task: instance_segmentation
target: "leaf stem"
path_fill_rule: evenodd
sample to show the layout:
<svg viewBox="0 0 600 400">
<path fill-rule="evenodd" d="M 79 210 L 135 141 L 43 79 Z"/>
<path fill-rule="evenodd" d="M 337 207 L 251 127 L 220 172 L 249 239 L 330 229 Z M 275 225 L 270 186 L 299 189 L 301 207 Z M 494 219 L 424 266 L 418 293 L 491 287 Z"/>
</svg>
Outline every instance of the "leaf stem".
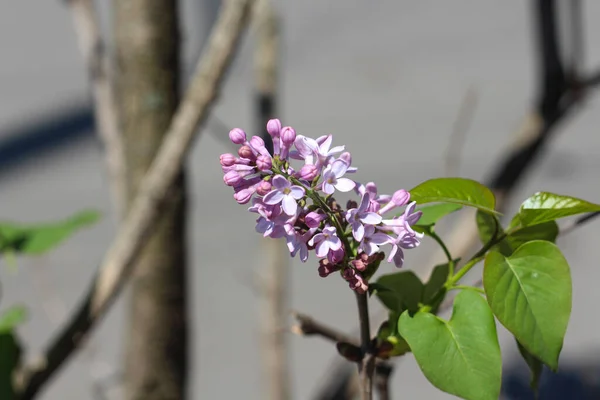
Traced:
<svg viewBox="0 0 600 400">
<path fill-rule="evenodd" d="M 486 292 L 484 290 L 478 287 L 463 285 L 455 285 L 451 287 L 447 290 L 473 290 L 483 294 Z"/>
<path fill-rule="evenodd" d="M 440 245 L 444 252 L 446 257 L 447 257 L 448 261 L 449 268 L 448 277 L 451 278 L 454 274 L 455 263 L 447 247 L 441 238 L 435 232 L 432 227 L 428 232 L 430 237 L 432 238 Z"/>
</svg>

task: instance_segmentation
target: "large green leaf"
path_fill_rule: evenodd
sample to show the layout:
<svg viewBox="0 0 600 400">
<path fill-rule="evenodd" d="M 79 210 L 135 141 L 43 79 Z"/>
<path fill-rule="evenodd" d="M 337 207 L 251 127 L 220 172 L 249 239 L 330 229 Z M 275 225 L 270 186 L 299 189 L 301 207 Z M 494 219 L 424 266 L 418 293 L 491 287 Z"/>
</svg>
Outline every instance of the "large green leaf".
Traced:
<svg viewBox="0 0 600 400">
<path fill-rule="evenodd" d="M 543 363 L 539 359 L 534 356 L 528 351 L 517 341 L 518 350 L 530 369 L 531 375 L 530 383 L 530 387 L 536 392 L 538 391 L 541 375 L 543 371 Z"/>
<path fill-rule="evenodd" d="M 17 398 L 13 387 L 13 372 L 18 367 L 21 353 L 20 347 L 13 333 L 11 332 L 0 332 L 0 399 L 5 400 L 13 400 Z"/>
<path fill-rule="evenodd" d="M 3 312 L 0 316 L 0 333 L 5 333 L 10 332 L 18 325 L 24 322 L 27 315 L 25 307 L 21 306 L 14 306 Z"/>
<path fill-rule="evenodd" d="M 509 256 L 519 247 L 526 242 L 534 240 L 546 240 L 554 243 L 559 233 L 559 228 L 555 221 L 550 221 L 531 226 L 521 227 L 515 230 L 502 240 L 490 249 L 499 252 L 505 256 Z M 501 234 L 505 233 L 498 220 L 495 216 L 478 211 L 476 217 L 479 234 L 482 244 L 487 244 L 492 238 Z"/>
<path fill-rule="evenodd" d="M 422 214 L 418 221 L 418 225 L 423 226 L 435 225 L 438 221 L 447 215 L 461 209 L 463 205 L 452 203 L 442 203 L 438 204 L 435 204 L 417 207 L 416 211 L 421 211 Z"/>
<path fill-rule="evenodd" d="M 406 310 L 416 311 L 421 300 L 424 286 L 420 279 L 416 275 L 413 271 L 406 270 L 396 273 L 383 275 L 375 282 L 369 285 L 375 294 L 379 299 L 389 310 L 401 313 Z"/>
<path fill-rule="evenodd" d="M 494 318 L 488 305 L 481 295 L 471 290 L 464 290 L 455 297 L 452 319 L 446 321 L 429 313 L 417 312 L 412 318 L 407 310 L 402 314 L 399 321 L 399 331 L 408 343 L 423 373 L 432 384 L 441 390 L 468 400 L 497 400 L 500 394 L 502 362 Z"/>
<path fill-rule="evenodd" d="M 483 276 L 484 287 L 489 304 L 498 319 L 532 355 L 538 358 L 555 371 L 558 366 L 558 361 L 571 310 L 571 299 L 572 291 L 571 278 L 568 264 L 558 247 L 547 241 L 536 240 L 525 243 L 508 258 L 497 252 L 490 252 L 486 257 Z"/>
<path fill-rule="evenodd" d="M 41 254 L 57 246 L 78 230 L 94 223 L 99 219 L 99 214 L 94 211 L 83 211 L 59 222 L 34 225 L 20 225 L 12 223 L 0 223 L 0 251 L 10 250 L 19 253 L 32 254 L 36 255 Z"/>
<path fill-rule="evenodd" d="M 495 199 L 493 193 L 485 186 L 473 180 L 461 178 L 438 178 L 426 181 L 410 190 L 411 201 L 415 201 L 419 204 L 432 203 L 454 203 L 477 208 L 485 212 L 494 213 Z"/>
<path fill-rule="evenodd" d="M 521 206 L 518 214 L 522 225 L 527 226 L 555 220 L 561 218 L 583 213 L 600 211 L 600 205 L 588 202 L 577 198 L 566 196 L 545 192 L 538 192 L 525 201 Z"/>
</svg>

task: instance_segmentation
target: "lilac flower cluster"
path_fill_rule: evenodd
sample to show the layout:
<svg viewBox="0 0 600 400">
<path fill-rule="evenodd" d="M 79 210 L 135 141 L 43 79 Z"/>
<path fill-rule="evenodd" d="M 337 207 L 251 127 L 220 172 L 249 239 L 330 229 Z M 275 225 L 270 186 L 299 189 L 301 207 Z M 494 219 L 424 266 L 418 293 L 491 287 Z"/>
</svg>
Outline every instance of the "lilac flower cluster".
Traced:
<svg viewBox="0 0 600 400">
<path fill-rule="evenodd" d="M 320 276 L 325 277 L 336 271 L 340 271 L 341 275 L 353 290 L 364 294 L 368 287 L 368 267 L 379 263 L 385 257 L 380 247 L 384 245 L 392 245 L 386 260 L 401 268 L 404 261 L 404 250 L 418 246 L 423 235 L 411 228 L 421 216 L 421 211 L 415 211 L 415 202 L 409 202 L 410 194 L 401 188 L 392 195 L 378 195 L 375 183 L 360 184 L 346 176 L 357 170 L 351 166 L 352 156 L 343 146 L 332 147 L 332 134 L 314 139 L 297 134 L 290 126 L 283 127 L 278 119 L 272 119 L 267 124 L 267 130 L 273 141 L 273 154 L 270 154 L 261 138 L 254 135 L 249 141 L 245 132 L 237 127 L 228 134 L 232 142 L 239 145 L 238 156 L 223 153 L 220 158 L 225 184 L 234 188 L 234 199 L 241 204 L 252 203 L 249 211 L 258 214 L 256 231 L 267 237 L 285 239 L 292 258 L 298 254 L 302 262 L 306 262 L 311 249 L 320 260 L 318 271 Z M 347 210 L 342 209 L 332 196 L 336 192 L 355 192 L 361 202 L 348 201 Z M 406 207 L 401 215 L 386 219 L 383 215 L 399 207 Z M 291 164 L 292 160 L 302 163 L 301 167 L 294 169 Z"/>
</svg>

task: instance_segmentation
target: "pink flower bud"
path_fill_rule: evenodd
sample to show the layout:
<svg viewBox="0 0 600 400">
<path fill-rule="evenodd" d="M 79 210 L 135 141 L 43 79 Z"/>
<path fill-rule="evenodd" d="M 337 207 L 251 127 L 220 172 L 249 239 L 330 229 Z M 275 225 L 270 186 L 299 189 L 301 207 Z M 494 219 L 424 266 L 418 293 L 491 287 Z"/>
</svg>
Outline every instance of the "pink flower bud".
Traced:
<svg viewBox="0 0 600 400">
<path fill-rule="evenodd" d="M 290 127 L 283 127 L 281 131 L 281 137 L 282 143 L 286 145 L 287 146 L 291 146 L 294 142 L 296 138 L 296 133 L 294 129 Z"/>
<path fill-rule="evenodd" d="M 403 189 L 400 189 L 393 194 L 392 199 L 391 201 L 397 205 L 399 207 L 408 204 L 410 197 L 410 193 Z"/>
<path fill-rule="evenodd" d="M 242 130 L 238 128 L 233 128 L 229 133 L 229 137 L 231 141 L 235 144 L 243 144 L 246 140 L 246 133 Z"/>
<path fill-rule="evenodd" d="M 231 186 L 235 186 L 239 185 L 242 181 L 243 179 L 241 175 L 237 172 L 233 170 L 231 170 L 224 175 L 223 179 L 226 185 Z"/>
<path fill-rule="evenodd" d="M 306 225 L 310 228 L 317 228 L 322 220 L 325 219 L 325 215 L 312 211 L 314 212 L 309 212 L 305 217 L 305 221 Z"/>
<path fill-rule="evenodd" d="M 303 180 L 312 181 L 318 174 L 319 170 L 315 165 L 311 164 L 307 164 L 302 167 L 298 173 L 298 177 Z"/>
<path fill-rule="evenodd" d="M 272 119 L 267 122 L 267 124 L 266 129 L 270 136 L 274 138 L 276 138 L 280 136 L 281 129 L 282 127 L 281 123 L 279 119 Z"/>
<path fill-rule="evenodd" d="M 339 263 L 343 261 L 345 254 L 343 248 L 341 248 L 337 250 L 330 250 L 327 255 L 328 260 L 334 265 Z"/>
<path fill-rule="evenodd" d="M 351 281 L 351 280 L 355 279 L 356 273 L 356 271 L 350 268 L 346 268 L 342 273 L 342 277 L 347 281 Z"/>
<path fill-rule="evenodd" d="M 228 153 L 224 154 L 223 153 L 220 157 L 220 162 L 222 166 L 227 167 L 231 166 L 235 163 L 236 159 L 237 158 L 233 155 Z"/>
<path fill-rule="evenodd" d="M 249 159 L 253 159 L 255 158 L 254 154 L 249 146 L 245 145 L 238 149 L 238 155 L 243 158 Z"/>
<path fill-rule="evenodd" d="M 271 169 L 272 167 L 272 161 L 271 157 L 265 155 L 261 155 L 257 157 L 257 159 L 256 164 L 259 170 L 262 171 L 267 171 Z"/>
<path fill-rule="evenodd" d="M 358 260 L 353 260 L 350 262 L 355 269 L 359 271 L 363 271 L 367 268 L 366 267 L 365 263 L 361 260 L 360 259 Z"/>
<path fill-rule="evenodd" d="M 272 189 L 272 184 L 268 181 L 263 181 L 259 183 L 257 189 L 257 194 L 263 196 L 270 192 Z"/>
<path fill-rule="evenodd" d="M 254 187 L 249 187 L 251 188 L 244 189 L 234 194 L 234 197 L 236 201 L 240 204 L 245 204 L 249 202 L 256 190 Z"/>
</svg>

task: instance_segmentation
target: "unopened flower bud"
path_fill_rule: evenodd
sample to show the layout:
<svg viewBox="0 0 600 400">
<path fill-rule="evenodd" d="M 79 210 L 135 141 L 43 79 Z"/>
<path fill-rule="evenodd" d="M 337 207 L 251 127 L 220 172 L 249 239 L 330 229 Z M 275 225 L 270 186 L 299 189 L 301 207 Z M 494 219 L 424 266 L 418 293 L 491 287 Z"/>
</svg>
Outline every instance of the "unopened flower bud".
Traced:
<svg viewBox="0 0 600 400">
<path fill-rule="evenodd" d="M 287 126 L 281 129 L 281 131 L 280 136 L 283 143 L 287 146 L 291 146 L 294 142 L 296 138 L 296 133 L 294 129 L 290 127 Z"/>
<path fill-rule="evenodd" d="M 268 181 L 262 181 L 258 184 L 257 189 L 257 194 L 263 196 L 270 192 L 272 188 L 272 184 Z"/>
<path fill-rule="evenodd" d="M 409 192 L 403 189 L 400 189 L 393 194 L 392 199 L 391 201 L 396 204 L 397 207 L 405 205 L 409 202 L 410 196 Z"/>
<path fill-rule="evenodd" d="M 238 155 L 243 158 L 250 159 L 254 159 L 254 154 L 249 146 L 245 145 L 238 149 Z"/>
<path fill-rule="evenodd" d="M 331 251 L 331 250 L 328 252 L 327 257 L 329 261 L 333 264 L 337 264 L 343 261 L 345 254 L 343 248 L 339 248 L 341 249 Z"/>
<path fill-rule="evenodd" d="M 267 122 L 267 126 L 266 127 L 267 131 L 271 137 L 276 138 L 280 136 L 281 129 L 282 127 L 281 123 L 279 119 L 272 119 Z"/>
<path fill-rule="evenodd" d="M 317 228 L 320 224 L 323 219 L 325 219 L 326 216 L 323 214 L 312 211 L 313 212 L 310 212 L 305 216 L 304 221 L 309 228 Z"/>
<path fill-rule="evenodd" d="M 249 202 L 256 190 L 254 187 L 249 187 L 251 188 L 244 189 L 234 194 L 234 197 L 236 201 L 240 204 L 245 204 Z"/>
<path fill-rule="evenodd" d="M 272 161 L 271 157 L 265 155 L 261 155 L 257 157 L 256 164 L 259 170 L 262 171 L 267 171 L 271 169 L 272 167 Z"/>
<path fill-rule="evenodd" d="M 220 164 L 225 167 L 231 166 L 235 163 L 236 159 L 237 158 L 233 155 L 228 153 L 224 154 L 223 153 L 220 157 Z"/>
<path fill-rule="evenodd" d="M 241 175 L 237 172 L 233 170 L 231 170 L 224 175 L 223 179 L 226 185 L 231 186 L 235 186 L 241 183 L 243 179 Z"/>
<path fill-rule="evenodd" d="M 346 268 L 342 273 L 342 277 L 347 281 L 353 280 L 355 278 L 356 272 L 355 270 L 350 268 Z"/>
<path fill-rule="evenodd" d="M 354 209 L 358 208 L 358 203 L 356 201 L 350 200 L 347 203 L 347 210 Z"/>
<path fill-rule="evenodd" d="M 243 144 L 246 140 L 246 133 L 242 130 L 238 128 L 233 128 L 229 133 L 229 137 L 231 141 L 235 144 Z"/>
<path fill-rule="evenodd" d="M 362 260 L 358 259 L 359 260 L 353 260 L 350 262 L 355 269 L 359 271 L 363 271 L 366 269 L 366 265 L 365 264 Z"/>
<path fill-rule="evenodd" d="M 298 174 L 299 178 L 304 180 L 311 181 L 318 175 L 318 169 L 315 165 L 309 164 L 305 164 L 300 170 Z"/>
</svg>

